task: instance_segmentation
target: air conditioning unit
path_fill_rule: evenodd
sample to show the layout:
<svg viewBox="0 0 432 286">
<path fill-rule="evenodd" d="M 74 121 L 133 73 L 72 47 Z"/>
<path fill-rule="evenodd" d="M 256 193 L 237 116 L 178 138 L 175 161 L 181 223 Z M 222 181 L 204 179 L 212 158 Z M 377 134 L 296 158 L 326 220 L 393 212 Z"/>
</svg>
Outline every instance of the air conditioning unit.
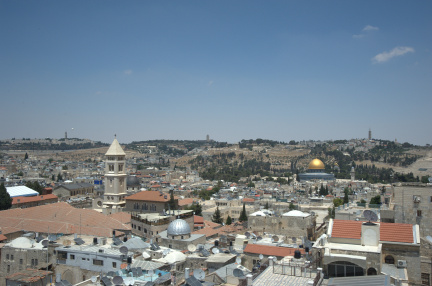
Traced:
<svg viewBox="0 0 432 286">
<path fill-rule="evenodd" d="M 414 196 L 413 199 L 414 203 L 420 203 L 421 201 L 421 197 L 417 196 Z"/>
<path fill-rule="evenodd" d="M 398 260 L 397 265 L 398 268 L 405 268 L 407 267 L 407 263 L 406 260 Z"/>
</svg>

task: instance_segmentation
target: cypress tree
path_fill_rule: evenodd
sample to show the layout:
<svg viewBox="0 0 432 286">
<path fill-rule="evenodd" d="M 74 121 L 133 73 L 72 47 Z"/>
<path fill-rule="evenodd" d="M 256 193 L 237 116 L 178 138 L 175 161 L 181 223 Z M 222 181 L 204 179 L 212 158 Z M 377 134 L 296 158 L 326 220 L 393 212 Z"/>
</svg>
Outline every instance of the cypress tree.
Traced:
<svg viewBox="0 0 432 286">
<path fill-rule="evenodd" d="M 219 224 L 223 222 L 219 208 L 217 206 L 217 208 L 214 214 L 213 213 L 212 221 L 216 223 L 220 223 Z"/>
<path fill-rule="evenodd" d="M 11 208 L 12 204 L 12 199 L 8 193 L 5 186 L 4 187 L 4 183 L 3 182 L 0 186 L 0 210 L 6 210 Z"/>
<path fill-rule="evenodd" d="M 232 218 L 228 215 L 227 219 L 226 220 L 226 225 L 231 225 L 232 223 Z"/>
<path fill-rule="evenodd" d="M 244 222 L 248 220 L 248 219 L 245 207 L 245 202 L 243 205 L 243 209 L 240 215 L 239 220 L 240 222 Z"/>
</svg>

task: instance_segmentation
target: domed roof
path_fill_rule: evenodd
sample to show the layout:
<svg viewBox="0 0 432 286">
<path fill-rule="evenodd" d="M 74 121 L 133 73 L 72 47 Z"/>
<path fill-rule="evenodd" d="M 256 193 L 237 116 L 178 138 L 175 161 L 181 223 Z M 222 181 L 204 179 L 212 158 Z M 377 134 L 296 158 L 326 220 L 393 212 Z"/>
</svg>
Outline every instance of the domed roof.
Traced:
<svg viewBox="0 0 432 286">
<path fill-rule="evenodd" d="M 191 230 L 189 224 L 184 220 L 180 219 L 176 219 L 170 223 L 167 230 L 167 234 L 176 236 L 179 235 L 186 235 L 191 233 Z"/>
<path fill-rule="evenodd" d="M 311 215 L 309 213 L 305 213 L 301 211 L 295 210 L 293 210 L 283 214 L 282 216 L 295 217 L 307 217 Z"/>
<path fill-rule="evenodd" d="M 324 163 L 320 160 L 316 158 L 317 159 L 313 159 L 309 164 L 308 170 L 309 169 L 321 170 L 325 169 Z"/>
<path fill-rule="evenodd" d="M 130 186 L 140 186 L 140 182 L 138 177 L 134 176 L 128 176 L 127 179 L 127 184 L 128 188 Z"/>
</svg>

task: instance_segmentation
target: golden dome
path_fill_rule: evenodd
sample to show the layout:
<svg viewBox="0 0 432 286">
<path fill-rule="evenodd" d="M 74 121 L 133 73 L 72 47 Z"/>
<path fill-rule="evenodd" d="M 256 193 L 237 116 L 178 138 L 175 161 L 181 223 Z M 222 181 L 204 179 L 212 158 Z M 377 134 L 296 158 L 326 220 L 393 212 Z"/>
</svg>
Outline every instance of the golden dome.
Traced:
<svg viewBox="0 0 432 286">
<path fill-rule="evenodd" d="M 320 160 L 316 158 L 317 159 L 313 159 L 309 164 L 309 168 L 308 166 L 309 169 L 320 170 L 324 170 L 325 168 L 324 163 Z"/>
</svg>

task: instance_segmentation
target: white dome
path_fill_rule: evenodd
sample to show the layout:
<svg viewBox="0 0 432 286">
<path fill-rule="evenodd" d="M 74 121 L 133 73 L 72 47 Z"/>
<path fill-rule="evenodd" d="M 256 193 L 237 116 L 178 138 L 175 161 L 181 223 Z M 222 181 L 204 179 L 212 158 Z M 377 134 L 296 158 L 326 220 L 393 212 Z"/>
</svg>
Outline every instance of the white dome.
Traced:
<svg viewBox="0 0 432 286">
<path fill-rule="evenodd" d="M 171 264 L 177 262 L 181 262 L 186 260 L 186 255 L 178 251 L 170 251 L 165 257 L 159 260 L 164 260 L 168 263 Z"/>
<path fill-rule="evenodd" d="M 311 215 L 309 213 L 305 213 L 297 210 L 293 210 L 283 214 L 282 216 L 295 217 L 307 217 Z"/>
<path fill-rule="evenodd" d="M 36 241 L 30 239 L 26 237 L 18 237 L 7 244 L 8 246 L 16 248 L 35 248 L 36 246 L 40 246 L 36 248 L 41 248 L 40 245 L 37 244 Z"/>
<path fill-rule="evenodd" d="M 184 220 L 180 219 L 176 219 L 170 223 L 167 230 L 167 234 L 172 236 L 183 235 L 187 235 L 191 233 L 191 230 L 189 224 Z"/>
</svg>

